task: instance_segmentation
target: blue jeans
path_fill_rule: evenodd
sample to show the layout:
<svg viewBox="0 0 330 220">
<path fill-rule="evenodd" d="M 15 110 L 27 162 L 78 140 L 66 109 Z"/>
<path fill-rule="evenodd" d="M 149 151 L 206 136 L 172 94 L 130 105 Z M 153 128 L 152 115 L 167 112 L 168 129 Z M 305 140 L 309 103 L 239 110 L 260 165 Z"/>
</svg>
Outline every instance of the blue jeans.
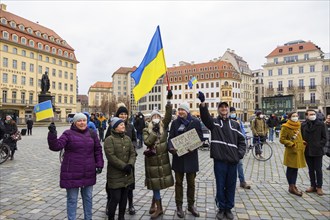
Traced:
<svg viewBox="0 0 330 220">
<path fill-rule="evenodd" d="M 240 159 L 238 164 L 237 165 L 238 176 L 240 181 L 240 183 L 246 182 L 245 181 L 245 180 L 243 168 L 243 159 Z"/>
<path fill-rule="evenodd" d="M 79 190 L 80 188 L 83 203 L 84 217 L 85 220 L 91 220 L 92 218 L 92 196 L 93 186 L 86 186 L 86 187 L 66 189 L 67 193 L 67 212 L 68 220 L 76 220 L 76 215 L 78 196 Z"/>
<path fill-rule="evenodd" d="M 234 207 L 235 193 L 237 178 L 237 164 L 232 164 L 217 160 L 214 160 L 214 170 L 216 181 L 216 189 L 217 189 L 215 201 L 217 206 L 220 210 L 229 210 L 233 208 Z"/>
<path fill-rule="evenodd" d="M 273 128 L 269 128 L 269 141 L 274 141 L 274 137 L 275 129 Z"/>
<path fill-rule="evenodd" d="M 160 190 L 153 190 L 153 198 L 156 200 L 160 200 L 161 199 Z"/>
<path fill-rule="evenodd" d="M 139 141 L 139 147 L 143 147 L 143 133 L 141 132 L 136 132 L 137 136 L 137 138 Z"/>
</svg>

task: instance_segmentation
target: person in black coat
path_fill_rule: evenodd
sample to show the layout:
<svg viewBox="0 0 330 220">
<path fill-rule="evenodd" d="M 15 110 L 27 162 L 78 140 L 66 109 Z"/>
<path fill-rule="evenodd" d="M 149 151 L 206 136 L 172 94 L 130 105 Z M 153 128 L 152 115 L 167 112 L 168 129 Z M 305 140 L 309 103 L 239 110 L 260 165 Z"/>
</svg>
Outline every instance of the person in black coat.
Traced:
<svg viewBox="0 0 330 220">
<path fill-rule="evenodd" d="M 32 135 L 33 121 L 31 117 L 30 115 L 26 122 L 27 126 L 27 135 Z"/>
<path fill-rule="evenodd" d="M 324 195 L 322 190 L 323 178 L 322 167 L 322 163 L 324 152 L 324 148 L 326 144 L 326 134 L 325 127 L 324 123 L 316 119 L 316 114 L 315 110 L 307 110 L 305 114 L 306 118 L 306 121 L 302 123 L 301 130 L 303 139 L 308 143 L 305 150 L 305 158 L 308 166 L 310 182 L 311 186 L 305 191 L 308 193 L 316 192 L 319 196 Z"/>
<path fill-rule="evenodd" d="M 139 138 L 139 143 L 138 148 L 142 148 L 143 146 L 143 129 L 145 128 L 145 124 L 144 115 L 140 112 L 139 111 L 135 118 L 134 125 L 134 126 L 136 130 L 138 140 Z"/>
<path fill-rule="evenodd" d="M 187 184 L 187 191 L 188 209 L 195 217 L 199 217 L 199 214 L 197 210 L 194 205 L 195 201 L 195 182 L 196 174 L 199 170 L 198 149 L 192 151 L 179 157 L 176 153 L 176 150 L 173 146 L 172 142 L 169 141 L 169 151 L 173 154 L 172 167 L 175 173 L 175 197 L 177 209 L 177 216 L 180 218 L 184 218 L 184 213 L 182 208 L 183 202 L 183 184 L 184 174 L 186 174 Z M 201 141 L 203 137 L 203 135 L 200 121 L 198 119 L 191 116 L 188 103 L 180 103 L 178 110 L 178 118 L 173 121 L 170 129 L 169 140 L 183 133 L 195 128 Z"/>
<path fill-rule="evenodd" d="M 14 121 L 10 115 L 7 115 L 4 122 L 4 138 L 3 142 L 7 144 L 10 148 L 11 152 L 11 158 L 9 159 L 13 160 L 14 158 L 15 151 L 17 150 L 17 141 L 11 138 L 11 134 L 12 135 L 16 133 L 18 129 L 17 128 L 16 122 Z"/>
</svg>

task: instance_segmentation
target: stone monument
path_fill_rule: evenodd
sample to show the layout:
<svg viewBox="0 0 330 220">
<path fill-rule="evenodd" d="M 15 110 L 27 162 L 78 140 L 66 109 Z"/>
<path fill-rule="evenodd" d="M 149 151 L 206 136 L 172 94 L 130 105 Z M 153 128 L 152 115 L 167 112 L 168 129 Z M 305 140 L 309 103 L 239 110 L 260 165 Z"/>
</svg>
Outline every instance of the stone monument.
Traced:
<svg viewBox="0 0 330 220">
<path fill-rule="evenodd" d="M 53 110 L 54 108 L 53 97 L 52 97 L 50 92 L 49 91 L 50 85 L 50 81 L 48 76 L 48 72 L 47 71 L 42 75 L 41 84 L 41 92 L 38 96 L 38 102 L 40 103 L 46 101 L 51 100 L 53 105 Z"/>
</svg>

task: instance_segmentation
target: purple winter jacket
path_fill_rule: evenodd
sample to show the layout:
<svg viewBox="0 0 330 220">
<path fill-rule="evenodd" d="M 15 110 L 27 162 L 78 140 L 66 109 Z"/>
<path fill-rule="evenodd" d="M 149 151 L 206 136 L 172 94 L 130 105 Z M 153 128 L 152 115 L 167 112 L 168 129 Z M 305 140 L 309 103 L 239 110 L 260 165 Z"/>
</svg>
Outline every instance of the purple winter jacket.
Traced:
<svg viewBox="0 0 330 220">
<path fill-rule="evenodd" d="M 87 127 L 85 130 L 80 130 L 74 125 L 72 125 L 71 128 L 63 132 L 63 133 L 57 140 L 57 135 L 50 132 L 48 134 L 48 141 L 49 149 L 53 151 L 59 151 L 64 148 L 65 151 L 63 161 L 61 166 L 60 181 L 60 188 L 76 188 L 86 186 L 93 186 L 96 182 L 96 168 L 103 168 L 104 164 L 102 148 L 96 133 L 91 133 Z"/>
</svg>

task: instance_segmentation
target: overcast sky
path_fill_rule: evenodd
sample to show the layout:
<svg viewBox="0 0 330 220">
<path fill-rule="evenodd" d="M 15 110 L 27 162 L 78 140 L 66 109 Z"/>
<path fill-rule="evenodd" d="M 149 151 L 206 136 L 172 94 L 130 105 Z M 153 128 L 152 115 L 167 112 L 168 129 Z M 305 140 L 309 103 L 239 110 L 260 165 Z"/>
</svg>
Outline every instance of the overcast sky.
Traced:
<svg viewBox="0 0 330 220">
<path fill-rule="evenodd" d="M 12 0 L 8 1 L 0 0 L 1 3 L 5 3 L 8 11 L 52 29 L 72 46 L 75 50 L 75 54 L 79 62 L 77 73 L 79 78 L 79 94 L 87 94 L 89 87 L 97 81 L 112 81 L 111 76 L 120 66 L 129 67 L 138 66 L 142 60 L 158 24 L 160 26 L 166 62 L 168 67 L 183 61 L 199 63 L 207 62 L 211 59 L 221 57 L 228 47 L 233 50 L 247 61 L 252 70 L 261 68 L 266 61 L 265 57 L 278 46 L 293 40 L 310 40 L 320 47 L 327 54 L 330 50 L 330 21 L 330 0 L 319 1 L 315 0 L 311 1 L 18 1 Z"/>
</svg>

